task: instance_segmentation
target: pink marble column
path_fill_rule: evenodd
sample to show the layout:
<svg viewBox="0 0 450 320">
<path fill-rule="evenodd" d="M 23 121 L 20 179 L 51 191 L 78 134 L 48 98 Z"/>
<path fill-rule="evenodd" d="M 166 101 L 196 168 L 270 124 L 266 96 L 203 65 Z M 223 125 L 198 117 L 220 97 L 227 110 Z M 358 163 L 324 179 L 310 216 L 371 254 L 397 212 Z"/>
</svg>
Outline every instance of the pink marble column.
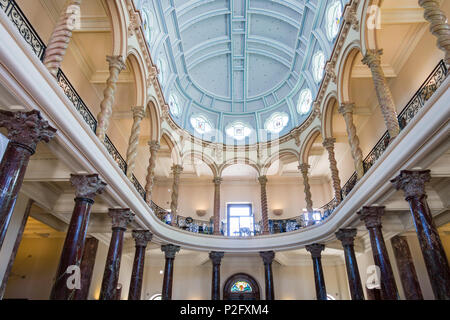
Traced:
<svg viewBox="0 0 450 320">
<path fill-rule="evenodd" d="M 1 249 L 15 205 L 19 191 L 22 185 L 26 169 L 31 155 L 35 153 L 37 144 L 41 141 L 49 142 L 55 135 L 56 130 L 49 125 L 47 121 L 42 118 L 39 111 L 34 110 L 29 112 L 13 112 L 0 110 L 0 127 L 6 128 L 8 132 L 7 136 L 10 141 L 7 146 L 0 165 L 0 249 Z"/>
<path fill-rule="evenodd" d="M 135 247 L 136 249 L 134 259 L 132 274 L 129 290 L 128 300 L 140 300 L 141 298 L 142 287 L 144 268 L 145 256 L 145 252 L 148 242 L 151 241 L 153 235 L 147 230 L 133 230 L 132 235 L 135 240 Z"/>
</svg>

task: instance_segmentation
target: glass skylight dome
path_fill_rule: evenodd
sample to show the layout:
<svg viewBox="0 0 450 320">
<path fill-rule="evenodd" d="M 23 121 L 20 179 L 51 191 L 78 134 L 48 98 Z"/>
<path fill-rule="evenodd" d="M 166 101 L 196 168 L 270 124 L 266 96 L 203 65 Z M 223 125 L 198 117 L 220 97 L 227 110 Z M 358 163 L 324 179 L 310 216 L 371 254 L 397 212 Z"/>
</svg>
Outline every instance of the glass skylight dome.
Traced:
<svg viewBox="0 0 450 320">
<path fill-rule="evenodd" d="M 330 56 L 339 31 L 345 4 L 349 0 L 288 0 L 284 1 L 262 0 L 216 0 L 212 1 L 196 0 L 134 0 L 136 6 L 140 11 L 147 29 L 146 35 L 152 57 L 160 71 L 159 78 L 165 97 L 171 107 L 171 113 L 173 121 L 192 134 L 213 142 L 236 143 L 248 143 L 277 138 L 287 133 L 307 119 L 323 78 L 325 65 Z"/>
</svg>

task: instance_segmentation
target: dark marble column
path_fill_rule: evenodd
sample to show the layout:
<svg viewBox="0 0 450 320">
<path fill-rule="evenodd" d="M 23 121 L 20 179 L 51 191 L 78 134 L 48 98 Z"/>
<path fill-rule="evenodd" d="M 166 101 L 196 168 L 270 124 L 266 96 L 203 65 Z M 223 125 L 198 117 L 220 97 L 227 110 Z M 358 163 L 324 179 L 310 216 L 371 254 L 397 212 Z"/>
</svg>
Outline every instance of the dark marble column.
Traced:
<svg viewBox="0 0 450 320">
<path fill-rule="evenodd" d="M 274 291 L 273 276 L 272 267 L 272 263 L 275 256 L 275 255 L 274 251 L 266 251 L 264 252 L 260 252 L 260 256 L 262 257 L 265 269 L 265 292 L 266 300 L 275 300 Z"/>
<path fill-rule="evenodd" d="M 101 289 L 100 294 L 100 300 L 115 300 L 119 276 L 122 251 L 124 233 L 126 230 L 128 224 L 132 222 L 134 215 L 129 208 L 119 209 L 109 209 L 109 215 L 112 219 L 112 234 L 105 267 Z"/>
<path fill-rule="evenodd" d="M 60 261 L 56 275 L 54 285 L 49 299 L 56 300 L 69 300 L 73 299 L 77 288 L 69 289 L 67 285 L 68 278 L 72 276 L 73 272 L 66 273 L 71 266 L 80 266 L 84 249 L 87 230 L 92 206 L 96 195 L 102 192 L 106 184 L 100 180 L 97 174 L 90 175 L 71 175 L 71 183 L 76 189 L 76 195 L 74 208 L 62 251 Z"/>
<path fill-rule="evenodd" d="M 364 300 L 364 294 L 358 267 L 354 249 L 354 239 L 357 233 L 357 229 L 340 229 L 336 234 L 337 239 L 341 241 L 344 249 L 344 253 L 345 257 L 346 267 L 350 290 L 352 300 Z"/>
<path fill-rule="evenodd" d="M 448 261 L 438 232 L 433 220 L 430 209 L 427 202 L 427 196 L 425 190 L 425 184 L 431 179 L 430 170 L 416 171 L 402 170 L 399 176 L 391 181 L 397 190 L 402 189 L 405 195 L 405 199 L 409 202 L 410 208 L 417 234 L 435 298 L 441 300 L 450 300 L 450 270 Z"/>
<path fill-rule="evenodd" d="M 405 237 L 400 236 L 396 236 L 391 238 L 391 242 L 396 260 L 398 269 L 400 276 L 406 299 L 409 300 L 423 300 L 423 297 L 410 251 L 409 246 Z"/>
<path fill-rule="evenodd" d="M 321 261 L 321 253 L 325 248 L 324 244 L 320 244 L 314 243 L 316 244 L 306 245 L 306 250 L 310 252 L 313 260 L 313 267 L 314 269 L 315 283 L 317 300 L 327 300 L 327 295 L 322 266 Z"/>
<path fill-rule="evenodd" d="M 145 257 L 145 251 L 148 243 L 152 238 L 152 234 L 147 230 L 133 230 L 132 235 L 135 240 L 135 246 L 136 250 L 135 253 L 132 273 L 129 290 L 128 300 L 140 300 L 141 298 L 142 287 L 144 267 Z"/>
<path fill-rule="evenodd" d="M 367 292 L 368 300 L 382 300 L 381 295 L 381 290 L 376 288 L 371 289 L 367 288 Z"/>
<path fill-rule="evenodd" d="M 87 300 L 92 277 L 92 275 L 95 263 L 97 250 L 99 241 L 96 238 L 90 237 L 86 239 L 80 268 L 81 278 L 81 286 L 80 290 L 76 290 L 74 297 L 74 300 Z"/>
<path fill-rule="evenodd" d="M 18 194 L 22 184 L 27 166 L 31 155 L 35 153 L 37 144 L 41 141 L 49 142 L 54 137 L 56 130 L 50 126 L 46 120 L 42 119 L 39 111 L 21 112 L 13 112 L 0 110 L 0 127 L 5 127 L 8 132 L 7 136 L 9 140 L 8 144 L 0 164 L 0 249 L 1 249 L 12 214 L 14 209 Z"/>
<path fill-rule="evenodd" d="M 165 266 L 163 283 L 162 292 L 162 300 L 172 300 L 172 294 L 173 272 L 173 266 L 174 260 L 176 253 L 180 251 L 180 247 L 171 244 L 161 245 L 161 249 L 165 254 Z"/>
<path fill-rule="evenodd" d="M 212 277 L 211 296 L 211 300 L 220 300 L 220 268 L 221 260 L 224 256 L 224 252 L 214 252 L 214 251 L 209 253 L 209 258 L 211 259 L 213 267 Z"/>
<path fill-rule="evenodd" d="M 384 300 L 398 300 L 398 292 L 388 254 L 381 229 L 381 218 L 384 213 L 384 207 L 379 207 L 373 206 L 371 207 L 364 207 L 357 213 L 361 216 L 361 220 L 364 221 L 365 225 L 369 232 L 374 261 L 376 266 L 380 268 L 381 277 L 380 281 L 382 296 Z"/>
</svg>

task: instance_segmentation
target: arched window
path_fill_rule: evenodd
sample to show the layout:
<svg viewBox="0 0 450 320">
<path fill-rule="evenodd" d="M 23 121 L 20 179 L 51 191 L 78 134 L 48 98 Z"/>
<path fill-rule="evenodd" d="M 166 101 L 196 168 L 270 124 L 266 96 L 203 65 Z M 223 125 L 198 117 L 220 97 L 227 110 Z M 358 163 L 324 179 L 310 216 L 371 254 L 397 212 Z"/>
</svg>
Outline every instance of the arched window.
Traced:
<svg viewBox="0 0 450 320">
<path fill-rule="evenodd" d="M 150 300 L 162 300 L 162 294 L 155 294 L 148 299 Z"/>
<path fill-rule="evenodd" d="M 335 38 L 339 31 L 339 28 L 342 17 L 342 8 L 341 4 L 339 0 L 336 0 L 332 3 L 331 3 L 327 11 L 326 16 L 326 25 L 327 35 L 330 41 L 331 41 Z"/>
<path fill-rule="evenodd" d="M 167 66 L 166 61 L 161 58 L 160 57 L 157 61 L 157 67 L 159 71 L 158 78 L 160 82 L 161 85 L 164 85 L 165 80 L 166 76 Z"/>
<path fill-rule="evenodd" d="M 297 111 L 302 115 L 307 113 L 310 111 L 312 103 L 312 94 L 310 89 L 303 89 L 300 93 L 300 94 L 297 107 Z"/>
<path fill-rule="evenodd" d="M 241 121 L 235 121 L 225 127 L 225 131 L 227 135 L 237 140 L 242 140 L 244 139 L 251 134 L 253 130 L 250 126 L 245 123 Z"/>
<path fill-rule="evenodd" d="M 232 285 L 231 290 L 232 293 L 242 292 L 246 292 L 250 293 L 253 291 L 251 286 L 250 285 L 247 281 L 237 281 Z"/>
<path fill-rule="evenodd" d="M 191 124 L 195 131 L 200 134 L 204 134 L 210 132 L 213 128 L 213 127 L 210 121 L 203 115 L 192 115 L 190 119 Z"/>
<path fill-rule="evenodd" d="M 278 133 L 282 131 L 286 126 L 289 120 L 289 115 L 284 112 L 275 112 L 265 121 L 264 128 L 270 132 L 273 133 Z"/>
<path fill-rule="evenodd" d="M 320 82 L 322 79 L 324 71 L 325 65 L 325 56 L 322 51 L 317 51 L 314 55 L 312 59 L 312 71 L 314 79 L 316 82 Z"/>
<path fill-rule="evenodd" d="M 172 93 L 169 97 L 169 107 L 170 111 L 174 117 L 179 117 L 181 113 L 181 108 L 179 104 L 178 96 L 176 94 Z"/>
</svg>

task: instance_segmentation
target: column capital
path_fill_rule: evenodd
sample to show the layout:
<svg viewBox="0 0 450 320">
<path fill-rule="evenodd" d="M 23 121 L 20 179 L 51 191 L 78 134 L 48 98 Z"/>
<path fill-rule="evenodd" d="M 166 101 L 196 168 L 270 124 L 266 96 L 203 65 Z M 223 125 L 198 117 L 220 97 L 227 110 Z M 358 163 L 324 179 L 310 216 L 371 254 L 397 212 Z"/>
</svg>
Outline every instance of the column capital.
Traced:
<svg viewBox="0 0 450 320">
<path fill-rule="evenodd" d="M 344 115 L 348 113 L 352 114 L 354 110 L 355 106 L 355 103 L 344 103 L 339 106 L 338 111 L 340 114 Z"/>
<path fill-rule="evenodd" d="M 354 244 L 354 240 L 356 236 L 357 232 L 356 228 L 352 228 L 354 229 L 339 229 L 335 234 L 337 239 L 341 241 L 343 246 L 353 246 Z"/>
<path fill-rule="evenodd" d="M 142 120 L 145 116 L 145 110 L 143 106 L 135 106 L 131 108 L 133 114 L 133 118 L 138 118 Z"/>
<path fill-rule="evenodd" d="M 109 67 L 118 69 L 120 71 L 125 69 L 125 62 L 122 55 L 108 56 L 110 55 L 106 56 L 106 60 L 109 64 Z"/>
<path fill-rule="evenodd" d="M 390 181 L 398 191 L 400 189 L 404 191 L 404 195 L 406 200 L 412 197 L 420 197 L 426 195 L 425 188 L 425 184 L 431 180 L 430 170 L 402 170 L 400 174 L 395 178 Z"/>
<path fill-rule="evenodd" d="M 178 165 L 173 165 L 171 168 L 172 171 L 174 176 L 177 175 L 181 174 L 182 170 L 183 172 L 183 168 L 182 166 L 177 164 Z"/>
<path fill-rule="evenodd" d="M 275 252 L 273 251 L 263 251 L 265 252 L 260 252 L 260 255 L 265 265 L 266 264 L 270 264 L 272 263 L 275 256 Z"/>
<path fill-rule="evenodd" d="M 380 227 L 380 229 L 382 225 L 381 221 L 381 218 L 384 214 L 385 210 L 385 206 L 364 206 L 357 214 L 361 216 L 361 221 L 364 221 L 366 228 L 375 228 Z"/>
<path fill-rule="evenodd" d="M 49 125 L 47 121 L 42 118 L 40 112 L 37 110 L 26 112 L 19 111 L 15 112 L 0 110 L 0 127 L 5 127 L 8 131 L 7 137 L 11 142 L 18 143 L 28 148 L 31 153 L 34 153 L 37 145 L 41 141 L 49 142 L 54 137 L 57 130 Z"/>
<path fill-rule="evenodd" d="M 170 244 L 166 244 L 161 246 L 161 251 L 165 253 L 165 258 L 168 259 L 174 259 L 176 254 L 176 253 L 180 251 L 180 247 L 175 245 Z"/>
<path fill-rule="evenodd" d="M 303 163 L 299 165 L 298 168 L 302 173 L 303 174 L 308 174 L 308 171 L 310 167 L 310 165 L 306 163 Z"/>
<path fill-rule="evenodd" d="M 77 198 L 87 198 L 93 201 L 93 200 L 97 194 L 101 194 L 107 184 L 100 179 L 97 174 L 85 175 L 79 175 L 71 174 L 70 180 L 72 185 L 76 189 L 75 193 Z"/>
<path fill-rule="evenodd" d="M 135 240 L 135 243 L 136 247 L 146 247 L 149 241 L 150 242 L 151 241 L 153 234 L 148 230 L 133 230 L 132 232 L 132 236 Z"/>
<path fill-rule="evenodd" d="M 223 180 L 223 178 L 216 176 L 212 181 L 216 186 L 219 185 L 220 185 Z"/>
<path fill-rule="evenodd" d="M 108 214 L 112 219 L 112 229 L 117 228 L 126 229 L 128 224 L 132 222 L 134 219 L 134 215 L 129 208 L 125 208 L 113 209 L 109 208 Z"/>
<path fill-rule="evenodd" d="M 264 174 L 263 176 L 259 176 L 258 179 L 259 182 L 262 186 L 267 184 L 268 180 L 266 176 Z"/>
<path fill-rule="evenodd" d="M 160 143 L 158 141 L 154 140 L 150 141 L 149 140 L 148 144 L 151 152 L 155 152 L 159 151 L 160 147 Z"/>
<path fill-rule="evenodd" d="M 213 251 L 209 253 L 209 257 L 214 265 L 220 265 L 222 259 L 224 255 L 224 252 L 219 252 Z"/>
<path fill-rule="evenodd" d="M 325 245 L 316 243 L 313 244 L 304 246 L 306 247 L 304 248 L 309 252 L 311 253 L 312 258 L 321 258 L 321 252 L 325 249 Z"/>
<path fill-rule="evenodd" d="M 324 148 L 328 150 L 329 149 L 333 149 L 334 147 L 335 141 L 336 143 L 336 138 L 330 137 L 324 139 L 322 145 L 323 143 Z"/>
<path fill-rule="evenodd" d="M 378 50 L 369 49 L 366 54 L 362 60 L 362 63 L 366 65 L 370 68 L 376 67 L 380 67 L 381 65 L 381 56 L 383 53 L 383 49 L 376 49 Z"/>
</svg>

